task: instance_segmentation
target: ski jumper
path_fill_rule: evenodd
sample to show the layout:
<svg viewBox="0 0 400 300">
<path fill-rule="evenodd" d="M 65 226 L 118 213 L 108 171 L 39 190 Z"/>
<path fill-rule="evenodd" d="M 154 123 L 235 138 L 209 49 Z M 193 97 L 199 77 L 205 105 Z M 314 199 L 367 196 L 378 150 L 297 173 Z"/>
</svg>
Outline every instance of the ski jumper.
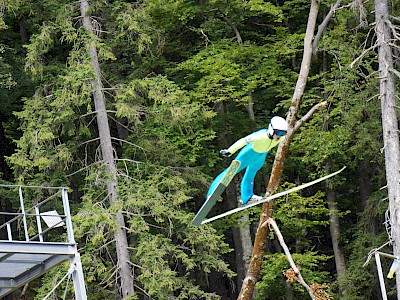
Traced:
<svg viewBox="0 0 400 300">
<path fill-rule="evenodd" d="M 254 187 L 254 180 L 256 173 L 260 170 L 264 163 L 267 155 L 269 151 L 283 141 L 285 137 L 284 136 L 280 137 L 278 141 L 276 141 L 268 137 L 267 129 L 262 129 L 239 140 L 227 149 L 229 153 L 234 153 L 240 149 L 242 149 L 235 159 L 241 162 L 241 165 L 236 174 L 245 169 L 246 169 L 245 173 L 241 182 L 241 198 L 244 204 L 254 195 L 253 189 Z M 207 198 L 212 193 L 224 175 L 228 171 L 226 169 L 216 177 L 212 183 L 207 194 Z"/>
</svg>

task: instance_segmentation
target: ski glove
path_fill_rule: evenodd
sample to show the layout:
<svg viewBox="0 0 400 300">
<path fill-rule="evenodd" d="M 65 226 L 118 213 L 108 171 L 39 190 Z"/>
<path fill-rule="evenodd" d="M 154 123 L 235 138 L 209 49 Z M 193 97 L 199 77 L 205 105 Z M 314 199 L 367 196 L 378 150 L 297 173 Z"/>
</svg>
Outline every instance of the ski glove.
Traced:
<svg viewBox="0 0 400 300">
<path fill-rule="evenodd" d="M 222 149 L 221 151 L 220 149 L 220 154 L 225 157 L 229 157 L 233 154 L 231 153 L 227 150 L 226 149 Z"/>
</svg>

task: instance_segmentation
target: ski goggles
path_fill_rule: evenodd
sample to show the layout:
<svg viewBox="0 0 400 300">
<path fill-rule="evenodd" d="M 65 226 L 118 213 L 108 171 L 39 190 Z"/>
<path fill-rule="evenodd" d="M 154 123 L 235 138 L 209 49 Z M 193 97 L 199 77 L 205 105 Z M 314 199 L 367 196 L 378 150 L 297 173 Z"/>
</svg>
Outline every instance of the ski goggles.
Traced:
<svg viewBox="0 0 400 300">
<path fill-rule="evenodd" d="M 275 134 L 280 137 L 284 136 L 285 134 L 286 136 L 287 131 L 283 130 L 280 130 L 274 129 L 274 134 Z"/>
</svg>

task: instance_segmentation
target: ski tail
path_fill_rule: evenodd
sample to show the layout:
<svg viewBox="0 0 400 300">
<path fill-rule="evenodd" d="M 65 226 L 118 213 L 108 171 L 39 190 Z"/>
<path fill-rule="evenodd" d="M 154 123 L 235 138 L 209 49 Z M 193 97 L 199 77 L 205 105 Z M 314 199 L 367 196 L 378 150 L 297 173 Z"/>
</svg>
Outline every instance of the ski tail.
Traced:
<svg viewBox="0 0 400 300">
<path fill-rule="evenodd" d="M 233 160 L 228 168 L 226 173 L 210 195 L 209 195 L 204 203 L 192 221 L 191 224 L 195 226 L 199 226 L 204 219 L 215 204 L 218 199 L 232 180 L 235 175 L 240 168 L 241 162 L 237 160 Z"/>
</svg>

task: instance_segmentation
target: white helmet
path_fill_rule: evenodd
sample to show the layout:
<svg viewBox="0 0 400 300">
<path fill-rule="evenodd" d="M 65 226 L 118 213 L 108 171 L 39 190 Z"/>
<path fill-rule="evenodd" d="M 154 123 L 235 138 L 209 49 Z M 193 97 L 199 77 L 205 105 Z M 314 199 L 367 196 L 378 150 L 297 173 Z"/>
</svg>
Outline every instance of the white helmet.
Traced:
<svg viewBox="0 0 400 300">
<path fill-rule="evenodd" d="M 280 137 L 285 135 L 287 133 L 288 129 L 288 124 L 284 118 L 278 116 L 274 116 L 271 120 L 269 125 L 268 128 L 268 135 L 271 139 L 272 138 L 274 134 L 275 134 Z"/>
</svg>

